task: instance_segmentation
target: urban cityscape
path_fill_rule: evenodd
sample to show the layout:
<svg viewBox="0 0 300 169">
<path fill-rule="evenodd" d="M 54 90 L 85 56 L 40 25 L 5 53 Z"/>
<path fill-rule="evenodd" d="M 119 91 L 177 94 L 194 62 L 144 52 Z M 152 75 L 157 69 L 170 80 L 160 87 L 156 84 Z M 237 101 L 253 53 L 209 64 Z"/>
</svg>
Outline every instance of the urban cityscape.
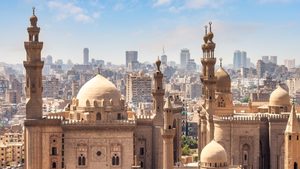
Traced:
<svg viewBox="0 0 300 169">
<path fill-rule="evenodd" d="M 237 45 L 225 50 L 226 44 L 223 37 L 227 28 L 220 26 L 223 21 L 216 19 L 205 19 L 201 21 L 196 34 L 192 35 L 191 42 L 178 46 L 168 41 L 157 41 L 152 55 L 150 49 L 143 50 L 143 47 L 114 49 L 105 45 L 111 51 L 111 55 L 101 57 L 94 53 L 104 46 L 87 45 L 83 43 L 80 48 L 71 41 L 67 42 L 63 37 L 58 36 L 62 41 L 53 44 L 50 36 L 60 30 L 61 25 L 79 21 L 85 24 L 94 22 L 106 13 L 96 13 L 93 9 L 108 9 L 96 1 L 75 1 L 51 0 L 47 3 L 34 0 L 20 0 L 20 2 L 3 2 L 4 8 L 14 6 L 28 12 L 21 14 L 21 22 L 27 26 L 10 28 L 17 32 L 16 37 L 24 37 L 16 42 L 17 47 L 11 47 L 12 53 L 19 55 L 21 49 L 22 59 L 18 60 L 9 54 L 4 44 L 0 50 L 0 131 L 0 169 L 184 169 L 298 169 L 300 161 L 300 144 L 299 140 L 300 130 L 300 67 L 298 54 L 291 49 L 283 56 L 287 45 L 298 50 L 296 43 L 291 46 L 288 32 L 278 43 L 283 47 L 258 53 L 247 46 Z M 188 10 L 219 10 L 222 3 L 210 2 L 203 0 L 181 0 L 187 5 L 180 8 L 176 0 L 153 0 L 150 10 L 162 10 L 168 7 L 168 13 L 181 16 L 182 11 L 194 13 Z M 274 3 L 293 13 L 295 9 L 289 6 L 300 5 L 299 1 L 272 1 L 258 0 L 258 5 L 275 7 Z M 47 24 L 46 10 L 54 12 L 66 10 L 57 20 L 57 25 Z M 113 8 L 117 11 L 130 12 L 128 4 L 141 5 L 138 1 L 131 0 Z M 72 52 L 79 51 L 75 57 L 61 57 L 52 53 L 64 54 L 66 46 Z M 82 7 L 89 3 L 94 7 L 88 6 L 94 13 L 90 16 Z M 4 34 L 0 44 L 11 43 Z M 131 39 L 127 39 L 127 43 L 135 43 L 133 34 Z M 188 31 L 179 32 L 186 37 L 190 36 Z M 111 39 L 121 36 L 107 33 Z M 112 56 L 121 49 L 121 56 Z M 170 41 L 182 40 L 174 36 Z M 294 24 L 299 29 L 300 22 Z M 17 16 L 12 16 L 4 19 L 12 19 Z M 138 34 L 147 34 L 147 32 L 138 32 Z M 267 36 L 256 40 L 264 40 Z M 264 48 L 256 47 L 258 51 Z"/>
</svg>

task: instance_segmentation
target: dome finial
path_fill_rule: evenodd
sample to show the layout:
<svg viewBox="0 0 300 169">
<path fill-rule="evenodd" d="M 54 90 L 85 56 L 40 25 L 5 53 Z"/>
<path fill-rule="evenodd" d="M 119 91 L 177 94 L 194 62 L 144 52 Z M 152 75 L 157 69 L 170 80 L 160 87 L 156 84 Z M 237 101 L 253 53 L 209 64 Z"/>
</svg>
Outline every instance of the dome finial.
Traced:
<svg viewBox="0 0 300 169">
<path fill-rule="evenodd" d="M 224 59 L 220 58 L 219 61 L 220 59 L 220 67 L 222 67 L 222 60 Z"/>
<path fill-rule="evenodd" d="M 212 26 L 211 28 L 212 22 L 209 22 L 209 28 L 211 33 L 212 31 Z"/>
<path fill-rule="evenodd" d="M 207 27 L 209 26 L 205 25 L 205 35 L 207 35 Z"/>
<path fill-rule="evenodd" d="M 32 7 L 33 13 L 34 16 L 35 14 L 35 7 Z"/>
</svg>

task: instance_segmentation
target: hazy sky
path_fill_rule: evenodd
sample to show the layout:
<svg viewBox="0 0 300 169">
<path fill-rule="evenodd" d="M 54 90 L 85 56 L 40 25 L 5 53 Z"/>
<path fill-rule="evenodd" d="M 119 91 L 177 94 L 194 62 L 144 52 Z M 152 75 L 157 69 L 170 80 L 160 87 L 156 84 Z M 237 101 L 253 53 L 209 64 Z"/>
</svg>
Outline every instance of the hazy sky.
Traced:
<svg viewBox="0 0 300 169">
<path fill-rule="evenodd" d="M 223 58 L 225 64 L 232 63 L 233 52 L 237 49 L 246 51 L 253 62 L 263 55 L 277 55 L 280 63 L 286 58 L 296 58 L 297 63 L 300 64 L 300 0 L 68 0 L 1 0 L 0 5 L 0 62 L 21 63 L 25 58 L 25 51 L 23 43 L 28 37 L 26 28 L 29 24 L 29 18 L 32 14 L 32 6 L 36 6 L 36 14 L 39 20 L 37 24 L 41 27 L 40 40 L 44 42 L 44 47 L 42 51 L 42 56 L 52 55 L 54 59 L 62 58 L 66 62 L 69 58 L 75 63 L 82 63 L 83 48 L 87 46 L 90 50 L 90 58 L 101 59 L 118 64 L 125 64 L 125 50 L 137 50 L 139 54 L 139 61 L 156 61 L 157 56 L 162 54 L 163 45 L 169 60 L 179 61 L 180 48 L 189 48 L 191 55 L 200 64 L 199 59 L 202 55 L 201 46 L 203 42 L 204 27 L 209 21 L 213 21 L 214 40 L 216 44 L 216 56 Z"/>
</svg>

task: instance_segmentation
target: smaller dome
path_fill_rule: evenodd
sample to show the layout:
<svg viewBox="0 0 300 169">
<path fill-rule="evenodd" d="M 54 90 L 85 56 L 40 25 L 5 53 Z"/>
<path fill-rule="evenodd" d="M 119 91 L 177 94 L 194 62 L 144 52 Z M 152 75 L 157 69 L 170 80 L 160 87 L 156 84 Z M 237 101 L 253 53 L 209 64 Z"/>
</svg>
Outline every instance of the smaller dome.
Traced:
<svg viewBox="0 0 300 169">
<path fill-rule="evenodd" d="M 270 96 L 269 105 L 270 106 L 286 106 L 290 105 L 290 99 L 289 95 L 287 91 L 280 86 L 282 85 L 278 85 L 277 89 L 272 92 Z"/>
<path fill-rule="evenodd" d="M 222 145 L 221 145 L 214 140 L 213 139 L 210 143 L 205 146 L 201 152 L 200 159 L 200 163 L 227 163 L 227 154 L 225 150 Z"/>
<path fill-rule="evenodd" d="M 230 91 L 231 89 L 231 81 L 230 76 L 223 67 L 220 67 L 215 74 L 216 78 L 216 91 Z"/>
</svg>

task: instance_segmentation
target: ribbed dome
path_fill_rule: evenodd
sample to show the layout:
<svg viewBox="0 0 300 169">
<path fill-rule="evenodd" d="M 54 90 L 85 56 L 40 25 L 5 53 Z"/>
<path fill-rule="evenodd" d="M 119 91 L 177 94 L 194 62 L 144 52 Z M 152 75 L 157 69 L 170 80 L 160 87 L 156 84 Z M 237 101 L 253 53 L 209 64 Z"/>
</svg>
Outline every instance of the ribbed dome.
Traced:
<svg viewBox="0 0 300 169">
<path fill-rule="evenodd" d="M 227 155 L 225 150 L 222 145 L 221 145 L 214 140 L 213 139 L 210 143 L 205 146 L 201 152 L 200 159 L 200 163 L 227 163 Z"/>
<path fill-rule="evenodd" d="M 290 105 L 290 98 L 288 92 L 279 85 L 278 85 L 277 89 L 272 92 L 270 96 L 269 105 L 270 106 L 286 106 Z"/>
<path fill-rule="evenodd" d="M 230 76 L 223 67 L 220 67 L 215 74 L 217 80 L 216 83 L 216 90 L 219 91 L 230 91 L 231 89 L 231 81 Z"/>
<path fill-rule="evenodd" d="M 86 103 L 87 99 L 92 104 L 94 100 L 101 100 L 103 99 L 108 101 L 112 99 L 114 105 L 119 105 L 121 95 L 119 91 L 115 86 L 114 84 L 104 77 L 98 74 L 90 80 L 83 85 L 79 91 L 76 98 L 79 100 L 79 107 L 86 107 Z"/>
</svg>

